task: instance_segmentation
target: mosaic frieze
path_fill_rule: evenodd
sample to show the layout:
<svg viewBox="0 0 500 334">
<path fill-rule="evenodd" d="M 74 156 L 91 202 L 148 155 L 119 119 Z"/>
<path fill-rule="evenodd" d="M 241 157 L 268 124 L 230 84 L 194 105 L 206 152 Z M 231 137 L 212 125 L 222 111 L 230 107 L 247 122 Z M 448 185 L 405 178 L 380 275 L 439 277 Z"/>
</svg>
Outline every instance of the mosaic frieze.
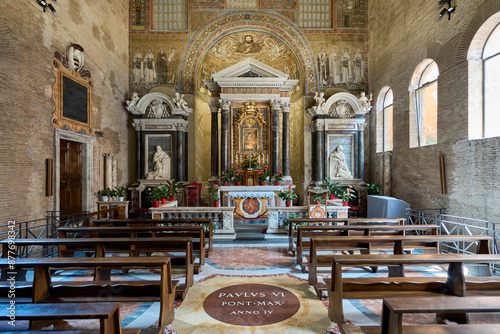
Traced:
<svg viewBox="0 0 500 334">
<path fill-rule="evenodd" d="M 261 0 L 261 9 L 295 9 L 297 6 L 297 1 L 301 1 L 299 0 Z"/>
<path fill-rule="evenodd" d="M 336 9 L 337 15 L 337 27 L 340 29 L 357 29 L 361 30 L 365 29 L 366 21 L 366 0 L 338 0 Z"/>
<path fill-rule="evenodd" d="M 130 2 L 130 8 L 131 30 L 146 30 L 146 0 L 136 0 Z"/>
<path fill-rule="evenodd" d="M 305 83 L 304 89 L 314 91 L 316 88 L 316 74 L 314 57 L 303 34 L 299 31 L 294 26 L 283 20 L 281 16 L 273 13 L 237 13 L 232 15 L 227 16 L 216 19 L 208 24 L 205 29 L 197 31 L 188 45 L 182 65 L 182 74 L 181 79 L 185 81 L 182 86 L 185 92 L 192 91 L 197 85 L 195 78 L 199 79 L 196 66 L 202 62 L 208 52 L 218 45 L 220 36 L 228 33 L 228 31 L 256 33 L 264 31 L 272 31 L 277 38 L 287 47 L 298 61 L 296 66 L 301 68 L 304 75 L 301 82 Z M 240 39 L 237 45 L 225 46 L 218 52 L 229 57 L 225 50 L 233 50 L 232 56 L 236 57 L 240 54 L 247 52 L 253 56 L 263 51 L 265 44 L 259 45 L 261 50 L 257 53 L 257 47 L 250 47 L 247 49 L 241 49 L 237 53 L 239 45 L 244 42 Z M 275 52 L 280 53 L 280 44 L 274 47 Z M 252 43 L 260 42 L 256 36 Z M 241 33 L 240 38 L 249 34 Z M 293 66 L 290 62 L 290 71 Z"/>
<path fill-rule="evenodd" d="M 215 8 L 220 9 L 224 8 L 224 0 L 189 0 L 189 8 L 192 9 L 213 9 Z"/>
<path fill-rule="evenodd" d="M 197 30 L 198 29 L 204 24 L 215 16 L 219 15 L 221 13 L 218 11 L 192 11 L 190 14 L 190 29 L 192 32 Z"/>
<path fill-rule="evenodd" d="M 147 91 L 159 85 L 168 86 L 174 88 L 178 87 L 179 79 L 179 66 L 182 54 L 186 43 L 187 37 L 176 35 L 134 35 L 130 43 L 131 51 L 131 73 L 131 91 Z"/>
<path fill-rule="evenodd" d="M 244 9 L 242 10 L 249 9 L 258 9 L 259 7 L 259 0 L 226 0 L 226 9 Z"/>
<path fill-rule="evenodd" d="M 319 85 L 321 90 L 337 87 L 346 89 L 353 92 L 358 91 L 363 91 L 365 86 L 367 65 L 364 47 L 364 35 L 342 35 L 329 38 L 331 40 L 325 40 L 325 34 L 311 34 L 307 36 L 315 53 L 318 72 Z"/>
</svg>

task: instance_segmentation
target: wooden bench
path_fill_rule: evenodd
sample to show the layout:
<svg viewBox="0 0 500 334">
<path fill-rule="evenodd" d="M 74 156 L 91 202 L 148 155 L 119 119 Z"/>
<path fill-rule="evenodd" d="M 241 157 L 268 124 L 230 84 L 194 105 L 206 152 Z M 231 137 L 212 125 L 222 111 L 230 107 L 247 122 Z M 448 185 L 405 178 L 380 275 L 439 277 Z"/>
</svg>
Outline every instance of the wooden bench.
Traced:
<svg viewBox="0 0 500 334">
<path fill-rule="evenodd" d="M 405 249 L 413 249 L 417 248 L 439 253 L 439 243 L 444 242 L 458 242 L 477 243 L 477 254 L 490 254 L 490 249 L 489 244 L 492 239 L 491 237 L 482 235 L 465 236 L 457 235 L 428 235 L 424 236 L 406 235 L 393 235 L 391 236 L 341 236 L 319 237 L 312 237 L 310 243 L 310 249 L 308 261 L 308 267 L 309 271 L 308 280 L 309 284 L 313 285 L 318 296 L 318 298 L 322 298 L 323 292 L 327 291 L 327 285 L 317 282 L 317 267 L 331 267 L 332 255 L 319 255 L 318 251 L 339 251 L 346 250 L 350 251 L 357 249 L 365 250 L 369 254 L 374 249 L 387 249 L 392 250 L 394 254 L 403 254 Z M 389 277 L 399 277 L 404 276 L 404 270 L 403 265 L 389 267 Z M 488 275 L 492 275 L 488 267 Z M 372 265 L 372 270 L 378 266 Z"/>
<path fill-rule="evenodd" d="M 182 252 L 183 255 L 171 256 L 171 266 L 175 268 L 181 268 L 185 273 L 185 284 L 180 284 L 177 289 L 178 298 L 184 299 L 187 292 L 194 282 L 194 265 L 195 259 L 192 252 L 192 242 L 190 237 L 163 237 L 150 238 L 86 238 L 40 239 L 15 239 L 15 247 L 24 246 L 52 246 L 54 245 L 59 247 L 59 257 L 65 257 L 73 255 L 75 251 L 79 251 L 94 252 L 96 257 L 100 258 L 104 258 L 107 252 L 114 251 L 126 252 L 133 257 L 139 256 L 141 252 L 151 253 L 152 252 Z M 8 240 L 1 240 L 0 243 L 3 248 L 2 257 L 7 256 L 9 244 Z M 110 271 L 104 269 L 99 271 L 102 279 L 109 279 Z M 5 272 L 2 270 L 2 280 L 5 280 Z M 150 257 L 141 257 L 142 260 Z"/>
<path fill-rule="evenodd" d="M 214 232 L 212 219 L 134 219 L 128 218 L 130 219 L 93 219 L 91 222 L 91 226 L 187 226 L 191 225 L 198 226 L 204 226 L 206 231 L 205 238 L 208 245 L 206 249 L 206 257 L 208 258 L 210 253 L 213 248 L 213 236 Z"/>
<path fill-rule="evenodd" d="M 291 251 L 294 257 L 296 250 L 294 246 L 296 235 L 296 231 L 298 226 L 325 226 L 348 225 L 364 225 L 362 224 L 375 225 L 377 224 L 382 225 L 404 225 L 405 221 L 405 218 L 324 218 L 320 219 L 314 218 L 294 218 L 290 219 L 288 227 L 289 247 L 289 251 Z"/>
<path fill-rule="evenodd" d="M 324 279 L 328 288 L 329 308 L 329 318 L 340 326 L 344 323 L 342 299 L 378 299 L 398 297 L 407 298 L 445 295 L 466 296 L 500 296 L 500 277 L 489 276 L 485 277 L 465 277 L 463 264 L 500 262 L 500 255 L 492 254 L 430 254 L 378 255 L 333 255 L 332 260 L 332 272 L 331 279 Z M 448 265 L 447 277 L 374 277 L 342 278 L 342 267 L 378 266 L 427 265 L 443 265 Z"/>
<path fill-rule="evenodd" d="M 15 268 L 33 268 L 34 276 L 31 286 L 18 287 L 16 281 L 16 306 L 18 301 L 17 295 L 24 296 L 29 295 L 32 303 L 91 303 L 95 306 L 103 302 L 140 302 L 151 301 L 160 302 L 160 311 L 159 318 L 160 330 L 172 322 L 174 318 L 174 303 L 176 286 L 177 282 L 172 282 L 170 257 L 117 257 L 95 258 L 24 258 L 16 259 Z M 101 277 L 99 268 L 133 268 L 160 269 L 160 281 L 136 280 L 132 281 L 128 280 L 113 281 Z M 76 278 L 70 281 L 52 282 L 51 269 L 82 268 L 94 271 L 94 281 Z M 0 286 L 0 296 L 6 296 L 9 288 L 8 284 Z M 0 262 L 0 268 L 9 268 L 8 259 L 2 258 Z M 0 301 L 10 302 L 4 297 Z"/>
<path fill-rule="evenodd" d="M 366 225 L 334 225 L 312 226 L 298 226 L 296 233 L 297 238 L 294 247 L 297 253 L 296 260 L 301 267 L 302 271 L 305 272 L 306 266 L 303 262 L 302 258 L 305 250 L 309 250 L 311 237 L 322 236 L 331 236 L 376 235 L 393 235 L 397 234 L 402 235 L 407 235 L 407 233 L 416 231 L 419 233 L 434 235 L 438 235 L 439 229 L 439 225 Z"/>
<path fill-rule="evenodd" d="M 450 319 L 450 312 L 453 316 L 453 320 L 459 324 L 469 324 L 468 313 L 477 312 L 500 312 L 500 298 L 483 296 L 481 297 L 466 297 L 444 296 L 436 297 L 400 298 L 388 298 L 384 299 L 382 313 L 381 333 L 388 334 L 401 334 L 406 332 L 406 326 L 402 325 L 403 314 L 408 313 L 436 313 L 438 317 L 443 313 L 447 314 L 446 318 Z M 498 324 L 497 332 L 500 332 L 500 324 Z M 479 331 L 476 333 L 483 333 Z"/>
<path fill-rule="evenodd" d="M 199 255 L 199 262 L 194 263 L 194 273 L 198 275 L 201 271 L 201 267 L 205 264 L 206 247 L 207 247 L 205 236 L 204 226 L 91 226 L 89 227 L 82 227 L 58 228 L 60 238 L 77 237 L 133 237 L 131 238 L 140 237 L 191 237 L 193 240 L 193 254 Z"/>
<path fill-rule="evenodd" d="M 13 313 L 15 321 L 24 320 L 30 320 L 29 329 L 37 328 L 38 321 L 43 320 L 85 319 L 99 319 L 100 327 L 99 333 L 104 334 L 121 334 L 120 311 L 119 304 L 115 302 L 102 302 L 93 304 L 72 303 L 66 304 L 13 304 Z M 11 307 L 11 304 L 0 304 L 0 320 L 12 320 L 9 307 Z M 52 333 L 46 331 L 44 333 Z"/>
<path fill-rule="evenodd" d="M 449 324 L 451 325 L 439 325 L 425 324 L 427 325 L 413 326 L 404 326 L 404 334 L 499 334 L 499 324 L 479 324 L 457 325 Z M 360 331 L 365 334 L 380 334 L 381 332 L 379 326 L 360 326 L 359 330 L 358 332 L 357 326 L 349 326 L 355 328 L 356 334 Z M 342 328 L 341 333 L 346 334 L 351 333 L 346 326 Z"/>
</svg>

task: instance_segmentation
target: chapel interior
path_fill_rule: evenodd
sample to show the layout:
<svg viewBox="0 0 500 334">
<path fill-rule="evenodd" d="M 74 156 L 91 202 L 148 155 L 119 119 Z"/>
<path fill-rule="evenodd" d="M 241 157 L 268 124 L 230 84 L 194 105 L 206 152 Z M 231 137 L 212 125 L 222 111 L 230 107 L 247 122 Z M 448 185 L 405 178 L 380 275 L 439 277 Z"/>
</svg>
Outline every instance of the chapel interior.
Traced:
<svg viewBox="0 0 500 334">
<path fill-rule="evenodd" d="M 372 215 L 377 198 L 413 209 L 450 215 L 457 219 L 500 223 L 500 111 L 496 97 L 500 92 L 500 0 L 477 1 L 319 0 L 123 0 L 104 1 L 6 0 L 0 2 L 0 71 L 1 81 L 0 139 L 0 240 L 7 239 L 10 226 L 16 223 L 54 219 L 67 214 L 88 213 L 121 205 L 130 219 L 170 219 L 184 209 L 184 218 L 217 217 L 211 267 L 195 280 L 195 285 L 214 275 L 239 275 L 294 274 L 307 282 L 307 278 L 286 263 L 294 258 L 275 251 L 288 245 L 286 221 L 299 207 L 306 216 L 321 210 L 322 218 L 389 217 Z M 156 210 L 155 188 L 181 184 L 176 196 Z M 345 329 L 317 320 L 319 325 L 302 332 L 345 333 Z M 106 189 L 121 189 L 124 196 L 105 202 Z M 341 200 L 328 198 L 328 182 L 338 187 Z M 164 333 L 197 332 L 181 325 Z M 289 191 L 297 196 L 285 199 L 279 193 Z M 321 316 L 328 320 L 326 307 Z M 275 327 L 267 332 L 281 332 Z"/>
</svg>

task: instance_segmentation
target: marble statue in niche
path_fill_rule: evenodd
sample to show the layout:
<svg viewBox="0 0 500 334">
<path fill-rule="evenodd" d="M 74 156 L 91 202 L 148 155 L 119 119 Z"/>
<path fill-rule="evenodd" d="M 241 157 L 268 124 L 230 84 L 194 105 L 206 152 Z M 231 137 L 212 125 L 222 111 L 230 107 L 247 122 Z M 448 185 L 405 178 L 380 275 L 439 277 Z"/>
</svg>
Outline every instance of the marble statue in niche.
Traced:
<svg viewBox="0 0 500 334">
<path fill-rule="evenodd" d="M 330 170 L 330 178 L 335 179 L 352 179 L 352 175 L 347 165 L 344 153 L 342 151 L 343 149 L 341 145 L 338 145 L 330 155 L 329 172 Z"/>
<path fill-rule="evenodd" d="M 170 156 L 164 151 L 162 149 L 160 145 L 156 145 L 156 150 L 154 154 L 152 160 L 153 164 L 153 171 L 147 174 L 146 179 L 152 179 L 156 180 L 161 179 L 170 179 Z"/>
</svg>

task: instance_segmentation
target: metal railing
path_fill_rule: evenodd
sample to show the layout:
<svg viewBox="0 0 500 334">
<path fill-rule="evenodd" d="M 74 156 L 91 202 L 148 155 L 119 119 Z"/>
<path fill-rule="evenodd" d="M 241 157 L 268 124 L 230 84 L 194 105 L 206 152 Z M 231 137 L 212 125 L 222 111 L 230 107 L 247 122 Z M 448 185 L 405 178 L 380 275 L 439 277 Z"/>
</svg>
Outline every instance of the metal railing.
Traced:
<svg viewBox="0 0 500 334">
<path fill-rule="evenodd" d="M 492 254 L 499 254 L 500 240 L 500 223 L 470 218 L 455 216 L 446 214 L 444 209 L 434 210 L 407 209 L 406 213 L 407 223 L 417 225 L 440 225 L 440 235 L 484 235 L 492 237 L 491 250 Z M 444 253 L 453 253 L 474 254 L 477 250 L 477 242 L 447 242 L 440 245 L 440 251 Z M 500 273 L 500 264 L 495 264 L 491 267 L 496 273 Z"/>
<path fill-rule="evenodd" d="M 73 227 L 86 226 L 88 219 L 88 211 L 71 214 L 62 215 L 57 211 L 47 211 L 47 217 L 34 220 L 4 224 L 0 224 L 0 240 L 6 239 L 9 235 L 9 231 L 15 231 L 14 235 L 16 239 L 29 239 L 52 238 L 58 238 L 57 227 Z M 47 257 L 57 255 L 57 246 L 47 246 L 43 247 L 37 246 L 17 246 L 17 257 L 21 258 L 32 257 Z"/>
</svg>

